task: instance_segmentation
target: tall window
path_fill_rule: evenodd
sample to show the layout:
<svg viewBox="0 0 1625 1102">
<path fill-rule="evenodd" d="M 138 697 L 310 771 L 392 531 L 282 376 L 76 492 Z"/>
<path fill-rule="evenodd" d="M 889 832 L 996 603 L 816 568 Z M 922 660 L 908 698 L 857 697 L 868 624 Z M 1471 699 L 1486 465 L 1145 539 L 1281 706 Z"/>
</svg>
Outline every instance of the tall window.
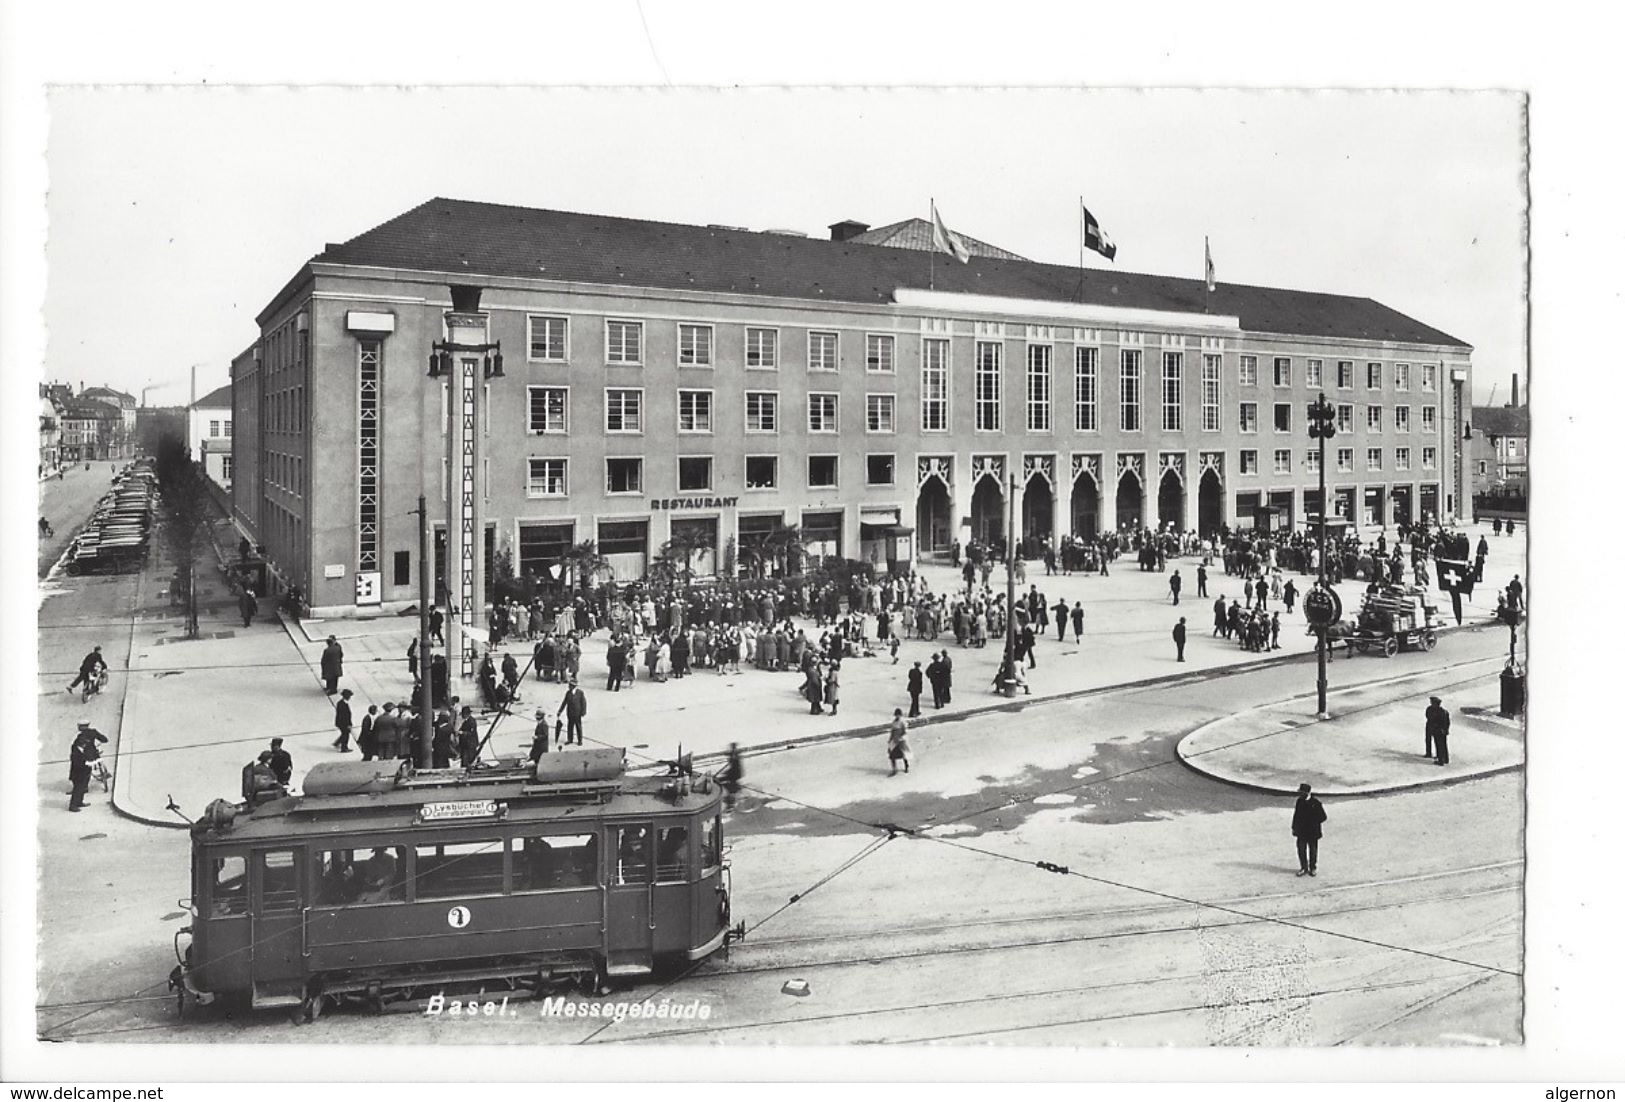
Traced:
<svg viewBox="0 0 1625 1102">
<path fill-rule="evenodd" d="M 1350 447 L 1341 447 L 1337 449 L 1336 460 L 1337 471 L 1343 473 L 1349 473 L 1353 471 L 1354 463 L 1354 449 Z"/>
<path fill-rule="evenodd" d="M 1048 345 L 1030 345 L 1028 349 L 1027 380 L 1027 430 L 1031 432 L 1048 432 L 1052 430 L 1052 347 Z"/>
<path fill-rule="evenodd" d="M 713 327 L 706 325 L 684 323 L 679 325 L 679 337 L 678 360 L 679 366 L 712 366 Z"/>
<path fill-rule="evenodd" d="M 1094 432 L 1099 430 L 1098 411 L 1098 349 L 1091 347 L 1078 347 L 1075 351 L 1075 430 L 1079 432 Z"/>
<path fill-rule="evenodd" d="M 563 433 L 568 432 L 568 389 L 563 387 L 533 387 L 528 387 L 528 431 L 532 434 Z"/>
<path fill-rule="evenodd" d="M 613 364 L 640 364 L 642 360 L 642 322 L 610 320 L 606 322 L 606 362 Z"/>
<path fill-rule="evenodd" d="M 1367 362 L 1367 389 L 1376 390 L 1381 390 L 1383 385 L 1382 370 L 1382 364 L 1378 362 Z"/>
<path fill-rule="evenodd" d="M 1421 410 L 1421 417 L 1422 431 L 1426 433 L 1432 433 L 1437 431 L 1437 406 L 1424 406 Z"/>
<path fill-rule="evenodd" d="M 1353 433 L 1354 423 L 1354 406 L 1350 404 L 1339 404 L 1336 408 L 1336 426 L 1339 433 L 1348 434 Z"/>
<path fill-rule="evenodd" d="M 746 433 L 776 433 L 778 429 L 777 411 L 778 407 L 778 393 L 771 391 L 747 391 L 745 395 L 746 425 Z"/>
<path fill-rule="evenodd" d="M 1368 448 L 1367 453 L 1367 471 L 1381 471 L 1383 468 L 1382 457 L 1382 449 L 1378 448 Z"/>
<path fill-rule="evenodd" d="M 1422 450 L 1422 468 L 1425 470 L 1432 470 L 1436 468 L 1437 449 L 1434 447 L 1424 447 Z"/>
<path fill-rule="evenodd" d="M 1238 383 L 1243 386 L 1257 386 L 1257 356 L 1244 355 L 1239 358 Z"/>
<path fill-rule="evenodd" d="M 1258 429 L 1258 407 L 1256 402 L 1241 402 L 1239 406 L 1239 428 L 1242 433 L 1256 433 Z"/>
<path fill-rule="evenodd" d="M 708 390 L 678 390 L 678 431 L 688 433 L 712 433 L 712 392 Z"/>
<path fill-rule="evenodd" d="M 528 474 L 527 497 L 542 497 L 565 496 L 567 492 L 567 460 L 563 458 L 543 458 L 531 457 L 528 462 Z"/>
<path fill-rule="evenodd" d="M 895 338 L 889 335 L 871 334 L 866 337 L 866 369 L 871 372 L 890 373 L 895 372 L 894 364 Z"/>
<path fill-rule="evenodd" d="M 1162 364 L 1162 429 L 1168 432 L 1178 432 L 1183 430 L 1182 407 L 1182 388 L 1183 354 L 1176 352 L 1164 352 Z"/>
<path fill-rule="evenodd" d="M 1383 426 L 1383 407 L 1379 405 L 1367 405 L 1367 431 L 1375 433 L 1381 433 Z"/>
<path fill-rule="evenodd" d="M 1398 391 L 1408 391 L 1410 387 L 1410 365 L 1405 363 L 1396 363 L 1394 370 L 1394 388 Z"/>
<path fill-rule="evenodd" d="M 1202 431 L 1212 432 L 1220 430 L 1220 417 L 1222 362 L 1222 356 L 1215 354 L 1208 354 L 1203 357 L 1201 401 L 1202 405 Z"/>
<path fill-rule="evenodd" d="M 606 492 L 612 494 L 642 494 L 642 457 L 611 457 L 606 460 Z"/>
<path fill-rule="evenodd" d="M 746 328 L 746 353 L 745 360 L 747 368 L 777 369 L 777 345 L 778 333 L 776 329 L 754 328 Z"/>
<path fill-rule="evenodd" d="M 529 330 L 529 359 L 535 361 L 546 361 L 561 362 L 567 360 L 567 346 L 568 321 L 566 317 L 530 316 L 528 320 Z"/>
<path fill-rule="evenodd" d="M 1431 364 L 1423 364 L 1420 369 L 1421 373 L 1421 389 L 1425 392 L 1436 391 L 1437 365 Z"/>
<path fill-rule="evenodd" d="M 1244 449 L 1239 452 L 1239 473 L 1243 475 L 1258 475 L 1258 451 L 1253 449 Z"/>
<path fill-rule="evenodd" d="M 833 332 L 812 331 L 808 336 L 808 370 L 813 371 L 838 371 L 838 335 Z"/>
<path fill-rule="evenodd" d="M 1305 456 L 1305 470 L 1307 474 L 1314 475 L 1318 475 L 1320 471 L 1320 454 L 1318 448 L 1313 448 L 1306 451 Z"/>
<path fill-rule="evenodd" d="M 921 430 L 929 432 L 943 432 L 948 430 L 949 358 L 949 341 L 941 339 L 928 339 L 923 342 L 921 376 Z"/>
<path fill-rule="evenodd" d="M 642 390 L 636 389 L 605 388 L 605 431 L 612 433 L 642 433 Z"/>
<path fill-rule="evenodd" d="M 838 395 L 831 393 L 813 393 L 808 395 L 808 431 L 814 433 L 836 433 L 838 429 Z"/>
<path fill-rule="evenodd" d="M 1323 384 L 1323 361 L 1319 359 L 1308 359 L 1306 363 L 1306 385 L 1312 389 L 1320 389 Z"/>
<path fill-rule="evenodd" d="M 1291 385 L 1291 359 L 1287 357 L 1278 357 L 1274 359 L 1273 372 L 1273 382 L 1276 387 L 1287 387 Z"/>
<path fill-rule="evenodd" d="M 1353 388 L 1354 372 L 1354 365 L 1352 361 L 1337 361 L 1337 377 L 1336 384 L 1339 389 L 1349 389 Z"/>
<path fill-rule="evenodd" d="M 871 433 L 895 433 L 895 394 L 868 394 L 866 400 L 866 419 L 867 431 Z"/>
<path fill-rule="evenodd" d="M 1395 453 L 1395 469 L 1399 471 L 1409 471 L 1411 467 L 1411 449 L 1407 447 L 1398 447 Z"/>
<path fill-rule="evenodd" d="M 1123 431 L 1139 431 L 1141 427 L 1141 353 L 1137 350 L 1126 349 L 1121 351 L 1120 370 L 1120 426 Z"/>
<path fill-rule="evenodd" d="M 1291 451 L 1287 449 L 1275 449 L 1274 456 L 1273 472 L 1278 475 L 1291 474 Z"/>
<path fill-rule="evenodd" d="M 976 349 L 975 390 L 975 428 L 979 431 L 1002 432 L 1002 362 L 1003 344 L 998 342 L 977 342 Z"/>
<path fill-rule="evenodd" d="M 1291 403 L 1274 403 L 1273 420 L 1274 431 L 1278 433 L 1287 433 L 1291 431 L 1292 425 L 1291 411 L 1292 407 Z"/>
<path fill-rule="evenodd" d="M 1394 408 L 1394 426 L 1396 432 L 1406 433 L 1410 432 L 1410 407 L 1402 405 Z"/>
</svg>

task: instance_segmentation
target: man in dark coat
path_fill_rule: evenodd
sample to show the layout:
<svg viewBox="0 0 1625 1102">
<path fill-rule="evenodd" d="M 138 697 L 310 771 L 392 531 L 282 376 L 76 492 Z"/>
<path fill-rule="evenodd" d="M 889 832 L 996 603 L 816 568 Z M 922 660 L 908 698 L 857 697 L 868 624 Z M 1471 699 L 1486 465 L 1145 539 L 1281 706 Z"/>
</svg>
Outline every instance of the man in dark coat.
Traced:
<svg viewBox="0 0 1625 1102">
<path fill-rule="evenodd" d="M 1028 624 L 1021 629 L 1020 642 L 1020 648 L 1029 665 L 1029 669 L 1036 668 L 1036 658 L 1035 654 L 1036 638 L 1032 625 Z"/>
<path fill-rule="evenodd" d="M 373 737 L 376 747 L 375 754 L 379 760 L 392 760 L 399 756 L 400 731 L 393 701 L 383 703 L 382 713 L 375 721 L 373 729 Z"/>
<path fill-rule="evenodd" d="M 924 675 L 920 663 L 917 659 L 907 674 L 907 691 L 910 698 L 910 709 L 907 715 L 912 719 L 920 716 L 920 699 L 924 685 Z"/>
<path fill-rule="evenodd" d="M 70 693 L 81 684 L 88 684 L 94 682 L 99 673 L 106 665 L 101 653 L 101 646 L 97 645 L 82 660 L 77 677 L 66 689 Z"/>
<path fill-rule="evenodd" d="M 251 626 L 252 619 L 257 611 L 257 600 L 251 589 L 245 584 L 239 596 L 239 609 L 243 619 L 243 625 L 245 629 Z"/>
<path fill-rule="evenodd" d="M 353 722 L 350 700 L 353 694 L 351 690 L 347 688 L 341 691 L 340 699 L 335 706 L 335 727 L 339 734 L 332 746 L 342 753 L 350 752 L 350 740 Z"/>
<path fill-rule="evenodd" d="M 1067 625 L 1069 609 L 1064 598 L 1059 598 L 1052 609 L 1058 632 L 1057 642 L 1064 641 Z"/>
<path fill-rule="evenodd" d="M 1171 603 L 1177 606 L 1180 602 L 1180 598 L 1182 587 L 1182 580 L 1179 569 L 1176 569 L 1169 578 L 1169 590 L 1171 597 Z"/>
<path fill-rule="evenodd" d="M 1201 598 L 1205 598 L 1209 596 L 1207 589 L 1207 570 L 1205 564 L 1199 564 L 1196 571 L 1197 583 L 1197 596 Z"/>
<path fill-rule="evenodd" d="M 566 743 L 583 744 L 582 722 L 587 710 L 587 702 L 584 691 L 580 689 L 575 679 L 571 678 L 568 688 L 556 714 L 564 716 L 567 722 L 566 736 L 561 745 Z"/>
<path fill-rule="evenodd" d="M 444 613 L 439 608 L 435 608 L 430 611 L 429 622 L 429 635 L 432 642 L 437 645 L 444 646 L 445 642 L 443 633 L 444 621 Z"/>
<path fill-rule="evenodd" d="M 1172 637 L 1176 647 L 1178 662 L 1185 662 L 1184 653 L 1187 635 L 1185 618 L 1181 617 L 1172 630 Z"/>
<path fill-rule="evenodd" d="M 338 682 L 343 674 L 343 648 L 337 641 L 336 636 L 330 635 L 320 658 L 320 668 L 325 687 L 325 692 L 330 695 L 338 693 Z"/>
<path fill-rule="evenodd" d="M 1424 756 L 1434 756 L 1437 765 L 1443 766 L 1449 763 L 1448 740 L 1451 721 L 1449 712 L 1442 707 L 1441 697 L 1432 696 L 1425 714 L 1425 747 Z"/>
<path fill-rule="evenodd" d="M 357 739 L 357 746 L 361 752 L 363 761 L 372 761 L 377 755 L 377 742 L 375 725 L 377 721 L 378 707 L 370 704 L 366 713 L 362 718 Z"/>
<path fill-rule="evenodd" d="M 101 758 L 97 743 L 106 743 L 108 739 L 87 722 L 80 722 L 76 736 L 70 751 L 70 770 L 69 777 L 72 788 L 69 810 L 75 813 L 82 810 L 93 772 L 91 763 Z"/>
<path fill-rule="evenodd" d="M 949 652 L 945 649 L 940 653 L 941 669 L 942 701 L 945 705 L 951 702 L 951 693 L 953 682 L 953 662 Z"/>
<path fill-rule="evenodd" d="M 461 766 L 465 769 L 472 768 L 478 758 L 478 751 L 480 743 L 478 722 L 474 716 L 471 706 L 463 706 L 459 725 L 457 747 Z"/>
<path fill-rule="evenodd" d="M 550 718 L 546 716 L 545 709 L 539 708 L 535 711 L 536 722 L 533 734 L 533 739 L 528 759 L 534 764 L 539 761 L 541 757 L 549 752 Z"/>
<path fill-rule="evenodd" d="M 933 694 L 933 703 L 935 708 L 940 709 L 943 705 L 943 669 L 939 655 L 934 653 L 926 668 L 925 675 L 931 686 Z"/>
<path fill-rule="evenodd" d="M 283 749 L 284 740 L 280 737 L 270 739 L 270 758 L 269 763 L 279 784 L 285 787 L 290 784 L 294 766 L 292 756 Z"/>
<path fill-rule="evenodd" d="M 1223 594 L 1215 600 L 1213 607 L 1214 619 L 1213 637 L 1227 636 L 1227 606 Z"/>
<path fill-rule="evenodd" d="M 1318 843 L 1322 835 L 1322 826 L 1327 817 L 1321 802 L 1311 794 L 1311 786 L 1306 783 L 1300 785 L 1292 821 L 1292 834 L 1296 839 L 1300 869 L 1297 875 L 1315 876 L 1318 856 Z"/>
</svg>

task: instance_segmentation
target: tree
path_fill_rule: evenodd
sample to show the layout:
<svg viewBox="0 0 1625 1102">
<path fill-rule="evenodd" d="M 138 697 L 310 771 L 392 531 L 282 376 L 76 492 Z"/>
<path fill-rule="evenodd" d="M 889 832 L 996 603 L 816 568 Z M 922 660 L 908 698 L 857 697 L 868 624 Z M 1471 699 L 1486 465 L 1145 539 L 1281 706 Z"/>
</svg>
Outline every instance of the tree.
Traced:
<svg viewBox="0 0 1625 1102">
<path fill-rule="evenodd" d="M 164 511 L 162 522 L 162 539 L 165 550 L 176 566 L 176 582 L 185 599 L 185 626 L 188 637 L 195 638 L 198 634 L 197 589 L 197 570 L 208 540 L 213 511 L 210 496 L 183 442 L 176 437 L 166 437 L 159 443 L 154 464 Z"/>
<path fill-rule="evenodd" d="M 710 542 L 693 532 L 681 530 L 663 544 L 660 553 L 650 570 L 651 580 L 657 578 L 666 582 L 668 589 L 674 588 L 679 579 L 687 590 L 693 575 L 693 560 L 696 555 L 711 548 Z"/>
<path fill-rule="evenodd" d="M 794 575 L 801 571 L 807 548 L 807 542 L 798 524 L 786 526 L 781 524 L 766 537 L 766 547 L 781 574 Z"/>
<path fill-rule="evenodd" d="M 610 573 L 612 569 L 608 558 L 598 551 L 595 540 L 589 539 L 574 545 L 562 555 L 562 562 L 572 573 L 575 586 L 586 590 L 589 582 Z"/>
</svg>

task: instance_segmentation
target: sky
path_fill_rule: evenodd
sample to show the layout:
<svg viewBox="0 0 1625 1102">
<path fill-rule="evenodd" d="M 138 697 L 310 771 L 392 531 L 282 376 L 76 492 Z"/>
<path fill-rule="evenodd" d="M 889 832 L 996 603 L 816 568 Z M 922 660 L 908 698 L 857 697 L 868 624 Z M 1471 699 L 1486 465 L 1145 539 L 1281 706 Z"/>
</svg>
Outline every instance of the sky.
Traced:
<svg viewBox="0 0 1625 1102">
<path fill-rule="evenodd" d="M 199 396 L 229 380 L 229 361 L 255 339 L 254 316 L 310 256 L 437 195 L 689 223 L 797 229 L 822 238 L 829 223 L 848 217 L 876 225 L 927 214 L 933 197 L 949 226 L 1038 261 L 1077 263 L 1080 195 L 1117 244 L 1119 269 L 1200 278 L 1204 234 L 1210 239 L 1219 280 L 1369 296 L 1474 345 L 1475 401 L 1508 401 L 1512 373 L 1525 374 L 1524 100 L 1514 93 L 898 89 L 682 89 L 124 87 L 56 88 L 49 95 L 45 378 L 122 389 L 160 405 L 186 402 L 194 364 Z"/>
</svg>

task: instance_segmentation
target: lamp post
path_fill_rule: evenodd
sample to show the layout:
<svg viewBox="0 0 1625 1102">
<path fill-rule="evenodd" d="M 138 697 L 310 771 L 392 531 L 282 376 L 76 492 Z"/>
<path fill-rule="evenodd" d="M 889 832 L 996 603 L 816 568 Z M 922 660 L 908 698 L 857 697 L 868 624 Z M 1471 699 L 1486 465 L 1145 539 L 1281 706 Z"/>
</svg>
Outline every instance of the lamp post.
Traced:
<svg viewBox="0 0 1625 1102">
<path fill-rule="evenodd" d="M 1308 408 L 1309 434 L 1318 444 L 1319 501 L 1318 568 L 1316 589 L 1304 599 L 1305 613 L 1317 632 L 1317 718 L 1328 719 L 1327 698 L 1328 627 L 1340 617 L 1341 603 L 1326 581 L 1326 543 L 1328 507 L 1325 467 L 1326 441 L 1336 435 L 1335 410 L 1322 393 Z"/>
<path fill-rule="evenodd" d="M 1014 652 L 1014 641 L 1015 619 L 1014 615 L 1015 583 L 1014 507 L 1017 485 L 1016 474 L 1012 470 L 1009 474 L 1007 498 L 1006 558 L 1007 588 L 1005 659 L 1007 675 L 1013 679 L 1015 671 Z"/>
</svg>

